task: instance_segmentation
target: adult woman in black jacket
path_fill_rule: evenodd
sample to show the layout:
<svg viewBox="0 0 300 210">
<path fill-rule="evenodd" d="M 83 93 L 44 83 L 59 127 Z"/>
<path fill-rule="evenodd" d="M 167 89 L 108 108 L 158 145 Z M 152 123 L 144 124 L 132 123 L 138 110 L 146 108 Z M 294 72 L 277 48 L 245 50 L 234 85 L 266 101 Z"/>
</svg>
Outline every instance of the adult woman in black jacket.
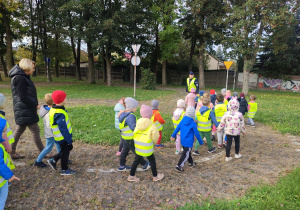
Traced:
<svg viewBox="0 0 300 210">
<path fill-rule="evenodd" d="M 15 121 L 17 125 L 14 135 L 15 141 L 12 145 L 12 151 L 11 155 L 13 159 L 23 158 L 25 157 L 16 153 L 16 147 L 20 137 L 27 127 L 29 128 L 33 135 L 33 138 L 37 147 L 39 151 L 43 151 L 44 147 L 41 141 L 40 134 L 40 130 L 38 124 L 39 118 L 37 114 L 38 103 L 36 89 L 30 77 L 35 70 L 35 66 L 34 62 L 27 58 L 23 58 L 19 63 L 19 65 L 15 65 L 9 72 L 9 76 L 11 79 L 11 85 L 13 100 L 13 105 L 14 115 Z"/>
</svg>

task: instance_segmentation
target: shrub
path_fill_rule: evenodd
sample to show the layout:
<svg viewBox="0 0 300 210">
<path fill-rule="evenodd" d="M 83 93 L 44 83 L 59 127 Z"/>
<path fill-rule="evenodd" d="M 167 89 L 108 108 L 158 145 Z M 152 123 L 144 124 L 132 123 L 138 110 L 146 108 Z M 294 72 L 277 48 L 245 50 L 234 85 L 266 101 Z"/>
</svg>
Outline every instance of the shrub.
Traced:
<svg viewBox="0 0 300 210">
<path fill-rule="evenodd" d="M 150 69 L 142 69 L 142 77 L 140 83 L 142 89 L 149 90 L 155 90 L 156 82 L 156 76 L 153 72 L 152 73 Z"/>
</svg>

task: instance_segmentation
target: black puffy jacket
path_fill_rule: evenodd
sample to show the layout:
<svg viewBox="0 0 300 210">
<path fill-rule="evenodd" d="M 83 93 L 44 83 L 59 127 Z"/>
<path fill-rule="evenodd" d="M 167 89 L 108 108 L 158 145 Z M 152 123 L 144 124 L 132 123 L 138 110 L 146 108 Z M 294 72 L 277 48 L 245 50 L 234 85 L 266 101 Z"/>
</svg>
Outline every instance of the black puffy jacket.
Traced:
<svg viewBox="0 0 300 210">
<path fill-rule="evenodd" d="M 247 111 L 248 113 L 248 104 L 245 98 L 241 97 L 243 98 L 239 97 L 241 98 L 238 98 L 238 100 L 240 104 L 239 108 L 239 112 L 241 112 L 244 116 Z"/>
<path fill-rule="evenodd" d="M 38 104 L 36 88 L 31 80 L 29 75 L 25 74 L 25 73 L 17 64 L 9 71 L 9 76 L 11 79 L 11 85 L 13 100 L 14 117 L 17 125 L 26 125 L 39 122 L 39 118 L 37 112 L 37 108 Z"/>
</svg>

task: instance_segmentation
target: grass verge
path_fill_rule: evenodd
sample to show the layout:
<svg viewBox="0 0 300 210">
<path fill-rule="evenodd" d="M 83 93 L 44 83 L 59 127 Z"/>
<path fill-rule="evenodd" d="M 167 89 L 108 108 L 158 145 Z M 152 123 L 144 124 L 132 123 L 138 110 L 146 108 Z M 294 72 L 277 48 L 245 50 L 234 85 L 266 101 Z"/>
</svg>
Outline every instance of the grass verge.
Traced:
<svg viewBox="0 0 300 210">
<path fill-rule="evenodd" d="M 214 202 L 210 202 L 208 197 L 197 204 L 189 204 L 179 209 L 187 210 L 210 209 L 300 209 L 300 166 L 288 175 L 281 178 L 276 185 L 266 185 L 254 187 L 243 197 L 238 199 L 230 200 L 215 200 Z"/>
</svg>

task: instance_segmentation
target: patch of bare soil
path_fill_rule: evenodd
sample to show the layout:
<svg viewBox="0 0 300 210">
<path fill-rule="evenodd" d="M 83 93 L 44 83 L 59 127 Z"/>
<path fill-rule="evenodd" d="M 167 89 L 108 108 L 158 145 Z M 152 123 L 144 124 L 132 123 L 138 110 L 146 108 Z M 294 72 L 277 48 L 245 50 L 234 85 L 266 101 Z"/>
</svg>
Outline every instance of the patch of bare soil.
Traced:
<svg viewBox="0 0 300 210">
<path fill-rule="evenodd" d="M 112 169 L 116 169 L 119 163 L 119 159 L 115 154 L 117 150 L 117 146 L 98 146 L 75 142 L 70 158 L 75 162 L 70 167 L 78 172 L 75 176 L 60 176 L 59 171 L 54 171 L 48 166 L 42 169 L 33 166 L 35 160 L 38 156 L 38 152 L 33 142 L 31 134 L 26 130 L 17 146 L 17 152 L 27 156 L 24 160 L 15 160 L 17 166 L 14 172 L 22 181 L 15 183 L 9 188 L 9 195 L 6 207 L 13 209 L 100 209 L 104 208 L 115 209 L 142 209 L 167 208 L 184 205 L 191 202 L 198 202 L 205 197 L 230 199 L 241 196 L 252 186 L 260 184 L 275 184 L 279 177 L 288 173 L 294 168 L 299 166 L 300 150 L 300 136 L 282 135 L 274 131 L 269 127 L 256 122 L 257 128 L 247 127 L 247 136 L 241 137 L 241 150 L 242 158 L 228 162 L 224 162 L 225 156 L 224 149 L 217 150 L 215 154 L 207 154 L 207 144 L 201 145 L 200 156 L 192 156 L 198 165 L 192 169 L 186 164 L 184 172 L 178 173 L 175 168 L 180 156 L 174 154 L 175 150 L 175 143 L 165 143 L 165 149 L 155 150 L 158 172 L 165 174 L 165 178 L 159 182 L 153 184 L 151 171 L 139 171 L 136 175 L 142 179 L 140 183 L 129 183 L 126 179 L 130 172 L 108 172 Z M 161 99 L 160 112 L 171 113 L 176 106 L 177 99 L 184 96 L 184 92 L 179 92 Z M 112 105 L 116 104 L 114 100 L 99 101 L 94 103 Z M 10 111 L 6 116 L 14 129 L 14 122 Z M 133 162 L 134 157 L 131 153 L 127 160 L 128 165 Z M 234 157 L 234 144 L 230 155 Z M 79 99 L 89 104 L 95 102 Z M 217 142 L 213 142 L 213 146 L 217 147 Z"/>
</svg>

